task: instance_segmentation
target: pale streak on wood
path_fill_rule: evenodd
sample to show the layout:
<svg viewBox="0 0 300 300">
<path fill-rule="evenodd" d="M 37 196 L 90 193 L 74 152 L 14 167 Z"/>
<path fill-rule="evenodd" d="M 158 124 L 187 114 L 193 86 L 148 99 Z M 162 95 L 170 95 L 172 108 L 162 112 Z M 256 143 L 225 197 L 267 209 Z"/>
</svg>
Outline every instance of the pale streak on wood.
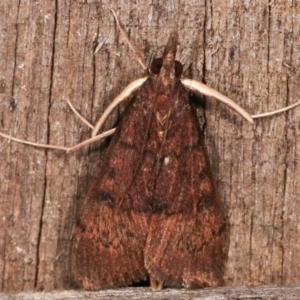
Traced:
<svg viewBox="0 0 300 300">
<path fill-rule="evenodd" d="M 196 290 L 176 289 L 166 289 L 159 292 L 151 292 L 149 288 L 129 288 L 110 290 L 105 290 L 96 292 L 80 291 L 76 290 L 62 291 L 44 292 L 40 293 L 28 292 L 9 294 L 0 294 L 1 300 L 37 300 L 41 299 L 46 300 L 60 300 L 75 299 L 96 300 L 100 299 L 104 300 L 109 299 L 130 299 L 134 300 L 141 299 L 151 299 L 155 300 L 166 299 L 172 299 L 176 300 L 180 299 L 231 300 L 254 299 L 267 300 L 274 299 L 281 299 L 292 300 L 299 299 L 300 290 L 300 286 L 286 287 L 277 287 L 263 286 L 261 287 L 232 287 L 208 288 Z"/>
<path fill-rule="evenodd" d="M 100 50 L 106 41 L 106 38 L 102 40 L 103 41 L 99 43 L 94 52 L 94 55 Z"/>
<path fill-rule="evenodd" d="M 145 78 L 140 78 L 130 83 L 113 101 L 106 109 L 96 124 L 92 132 L 92 137 L 95 137 L 102 126 L 112 111 L 123 101 L 127 98 L 135 91 L 146 81 L 148 77 L 143 77 Z"/>
<path fill-rule="evenodd" d="M 232 100 L 226 96 L 213 89 L 202 83 L 194 80 L 186 79 L 182 79 L 181 82 L 188 88 L 203 94 L 207 96 L 211 96 L 219 100 L 234 110 L 242 116 L 248 121 L 253 124 L 253 120 L 251 116 L 242 108 Z"/>
</svg>

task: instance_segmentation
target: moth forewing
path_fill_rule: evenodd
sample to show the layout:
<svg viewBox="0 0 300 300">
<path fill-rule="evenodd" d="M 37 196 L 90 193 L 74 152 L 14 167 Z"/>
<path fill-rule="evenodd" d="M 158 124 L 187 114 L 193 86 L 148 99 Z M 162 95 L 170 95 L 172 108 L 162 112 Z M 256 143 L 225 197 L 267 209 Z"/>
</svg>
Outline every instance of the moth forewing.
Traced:
<svg viewBox="0 0 300 300">
<path fill-rule="evenodd" d="M 155 60 L 151 68 L 155 73 L 142 83 L 137 94 L 129 103 L 123 114 L 106 153 L 105 162 L 89 190 L 78 215 L 77 224 L 74 231 L 72 254 L 72 264 L 75 277 L 84 288 L 93 290 L 130 285 L 134 282 L 150 278 L 152 290 L 158 290 L 164 287 L 202 287 L 219 285 L 222 281 L 222 272 L 226 256 L 227 231 L 225 215 L 211 174 L 207 155 L 194 108 L 189 103 L 187 91 L 179 79 L 181 72 L 175 69 L 175 59 L 177 40 L 177 32 L 171 32 L 162 60 Z M 119 101 L 115 101 L 104 114 L 103 121 Z"/>
</svg>

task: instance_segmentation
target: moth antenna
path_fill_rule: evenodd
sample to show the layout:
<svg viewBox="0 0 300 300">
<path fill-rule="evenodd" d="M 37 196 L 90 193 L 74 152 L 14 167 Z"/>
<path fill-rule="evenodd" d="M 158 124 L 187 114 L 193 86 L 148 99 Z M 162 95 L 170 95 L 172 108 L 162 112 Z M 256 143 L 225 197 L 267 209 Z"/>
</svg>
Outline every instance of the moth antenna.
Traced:
<svg viewBox="0 0 300 300">
<path fill-rule="evenodd" d="M 141 78 L 134 81 L 127 86 L 108 107 L 103 114 L 97 123 L 95 127 L 92 125 L 80 115 L 69 101 L 66 101 L 74 113 L 86 124 L 93 129 L 92 138 L 89 139 L 72 147 L 67 147 L 52 145 L 42 144 L 28 141 L 10 136 L 0 132 L 0 136 L 13 141 L 24 144 L 46 149 L 62 150 L 63 151 L 70 152 L 75 151 L 89 144 L 108 136 L 113 134 L 116 129 L 114 128 L 107 131 L 99 135 L 97 133 L 105 121 L 116 106 L 127 98 L 146 81 L 147 77 Z"/>
<path fill-rule="evenodd" d="M 148 69 L 148 68 L 142 56 L 135 46 L 131 43 L 129 38 L 121 26 L 121 25 L 115 12 L 112 8 L 111 10 L 116 21 L 117 25 L 123 36 L 130 48 L 133 52 L 136 58 L 144 70 Z"/>
<path fill-rule="evenodd" d="M 68 99 L 67 103 L 71 109 L 79 119 L 89 127 L 92 129 L 94 129 L 94 126 L 90 123 L 82 116 L 79 113 L 74 107 Z"/>
<path fill-rule="evenodd" d="M 299 102 L 297 102 L 293 104 L 283 108 L 270 112 L 268 112 L 260 114 L 252 115 L 253 120 L 254 118 L 258 118 L 270 116 L 283 112 L 284 112 L 293 108 L 299 105 L 300 104 L 300 100 Z"/>
<path fill-rule="evenodd" d="M 29 145 L 40 148 L 51 149 L 67 151 L 69 148 L 61 146 L 49 145 L 45 144 L 41 144 L 24 140 L 22 139 L 16 138 L 9 135 L 3 134 L 5 133 L 0 132 L 0 136 L 1 136 L 5 138 L 16 142 L 24 144 Z"/>
<path fill-rule="evenodd" d="M 136 80 L 130 83 L 113 101 L 106 109 L 94 127 L 93 131 L 92 132 L 92 137 L 95 137 L 106 120 L 112 111 L 123 101 L 127 98 L 145 82 L 148 77 L 144 77 Z"/>
<path fill-rule="evenodd" d="M 3 134 L 5 133 L 0 132 L 0 136 L 4 137 L 5 138 L 19 143 L 29 145 L 40 148 L 57 150 L 66 151 L 67 153 L 75 151 L 83 147 L 103 138 L 111 135 L 115 132 L 116 128 L 113 128 L 96 136 L 76 145 L 71 147 L 66 147 L 53 145 L 43 144 L 32 142 L 25 140 L 13 137 L 9 135 Z"/>
<path fill-rule="evenodd" d="M 112 135 L 116 130 L 116 128 L 113 128 L 100 134 L 96 136 L 78 144 L 72 147 L 68 148 L 67 153 L 76 151 L 83 147 L 92 143 L 105 137 Z"/>
<path fill-rule="evenodd" d="M 248 113 L 236 103 L 232 100 L 224 95 L 200 82 L 194 80 L 186 79 L 181 80 L 181 81 L 187 88 L 198 92 L 203 94 L 207 96 L 211 96 L 219 100 L 234 110 L 251 123 L 253 123 L 253 120 L 250 114 Z"/>
</svg>

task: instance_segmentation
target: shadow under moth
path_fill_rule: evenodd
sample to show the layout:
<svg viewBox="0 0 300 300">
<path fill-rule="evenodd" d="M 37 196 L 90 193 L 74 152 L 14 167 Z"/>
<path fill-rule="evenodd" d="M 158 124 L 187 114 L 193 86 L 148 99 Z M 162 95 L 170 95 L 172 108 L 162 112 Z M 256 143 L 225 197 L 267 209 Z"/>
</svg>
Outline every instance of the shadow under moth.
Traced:
<svg viewBox="0 0 300 300">
<path fill-rule="evenodd" d="M 83 145 L 115 132 L 106 151 L 106 157 L 102 168 L 89 189 L 78 214 L 73 236 L 71 256 L 72 271 L 77 282 L 84 288 L 90 290 L 128 286 L 136 282 L 150 279 L 151 288 L 156 291 L 166 287 L 176 287 L 197 288 L 220 285 L 227 256 L 228 232 L 224 210 L 217 191 L 209 165 L 209 161 L 195 110 L 189 98 L 188 88 L 209 96 L 213 96 L 231 107 L 252 123 L 252 117 L 230 99 L 199 82 L 187 79 L 181 80 L 182 66 L 175 58 L 177 43 L 177 33 L 172 31 L 162 57 L 154 60 L 151 66 L 151 76 L 133 81 L 112 103 L 94 128 L 93 138 L 83 143 Z M 97 133 L 112 110 L 137 89 L 135 96 L 131 99 L 120 120 L 117 128 L 97 136 Z M 37 144 L 17 139 L 1 133 L 4 137 L 24 143 L 70 151 L 79 148 L 82 144 L 71 148 Z"/>
</svg>

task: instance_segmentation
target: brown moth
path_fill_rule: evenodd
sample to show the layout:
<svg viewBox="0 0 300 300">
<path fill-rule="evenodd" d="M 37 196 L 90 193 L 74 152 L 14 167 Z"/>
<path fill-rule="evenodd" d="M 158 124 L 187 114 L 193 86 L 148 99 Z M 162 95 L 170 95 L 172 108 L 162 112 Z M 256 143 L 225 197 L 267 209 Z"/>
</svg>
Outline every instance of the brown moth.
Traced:
<svg viewBox="0 0 300 300">
<path fill-rule="evenodd" d="M 216 286 L 222 283 L 222 271 L 226 260 L 227 230 L 225 215 L 209 166 L 209 162 L 195 111 L 189 99 L 188 91 L 179 78 L 182 71 L 182 65 L 175 60 L 177 41 L 177 33 L 172 31 L 164 51 L 163 58 L 154 60 L 151 67 L 152 74 L 141 86 L 136 96 L 131 100 L 122 116 L 117 129 L 107 150 L 105 162 L 82 204 L 74 232 L 72 250 L 72 265 L 75 277 L 85 289 L 94 290 L 127 286 L 135 282 L 150 279 L 152 290 L 159 290 L 163 287 L 190 288 Z"/>
<path fill-rule="evenodd" d="M 79 211 L 72 242 L 72 271 L 77 282 L 85 289 L 92 290 L 121 287 L 149 279 L 153 290 L 159 290 L 165 287 L 177 287 L 197 288 L 222 285 L 222 275 L 227 254 L 228 230 L 224 211 L 209 166 L 209 161 L 195 111 L 189 99 L 187 88 L 216 98 L 235 110 L 252 124 L 254 118 L 272 115 L 295 107 L 299 102 L 274 112 L 251 116 L 231 100 L 225 96 L 197 81 L 179 78 L 182 72 L 182 65 L 175 60 L 177 41 L 177 33 L 172 31 L 162 58 L 154 60 L 151 67 L 152 74 L 147 78 L 141 78 L 129 84 L 107 109 L 94 127 L 92 138 L 72 147 L 67 147 L 39 144 L 15 138 L 0 132 L 0 136 L 25 144 L 70 152 L 99 139 L 114 133 L 106 153 L 106 158 Z M 119 103 L 127 98 L 138 88 L 137 94 L 129 103 L 121 118 L 118 128 L 96 135 L 110 113 Z M 113 12 L 119 27 L 143 67 L 145 65 L 138 53 L 130 43 Z"/>
</svg>

